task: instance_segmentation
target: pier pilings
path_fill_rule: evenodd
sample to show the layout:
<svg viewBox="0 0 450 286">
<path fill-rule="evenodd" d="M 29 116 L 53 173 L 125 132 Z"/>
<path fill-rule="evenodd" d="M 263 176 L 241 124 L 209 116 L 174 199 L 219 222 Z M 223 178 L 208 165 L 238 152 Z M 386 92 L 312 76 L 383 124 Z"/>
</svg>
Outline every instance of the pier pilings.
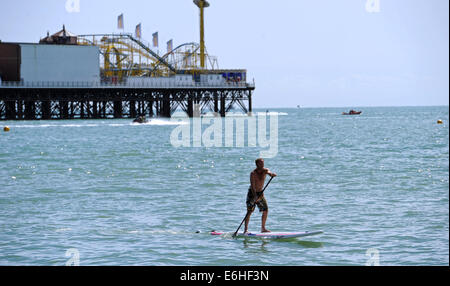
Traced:
<svg viewBox="0 0 450 286">
<path fill-rule="evenodd" d="M 175 111 L 183 111 L 190 117 L 194 116 L 194 104 L 200 105 L 200 113 L 215 112 L 224 117 L 228 111 L 237 109 L 245 113 L 252 112 L 252 92 L 255 87 L 195 88 L 122 88 L 118 87 L 92 88 L 46 88 L 4 87 L 0 86 L 0 120 L 37 120 L 60 119 L 90 119 L 113 118 L 134 118 L 138 116 L 163 117 L 170 118 Z"/>
</svg>

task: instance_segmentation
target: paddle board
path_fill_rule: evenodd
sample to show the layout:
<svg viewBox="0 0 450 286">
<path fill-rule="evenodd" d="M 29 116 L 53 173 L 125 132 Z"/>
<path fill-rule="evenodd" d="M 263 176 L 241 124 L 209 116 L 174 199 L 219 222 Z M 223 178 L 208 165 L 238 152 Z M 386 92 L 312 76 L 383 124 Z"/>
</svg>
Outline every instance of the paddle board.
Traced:
<svg viewBox="0 0 450 286">
<path fill-rule="evenodd" d="M 322 231 L 314 231 L 310 232 L 306 231 L 307 232 L 269 232 L 265 233 L 257 232 L 251 232 L 245 233 L 245 234 L 241 232 L 237 234 L 237 237 L 250 237 L 267 238 L 271 238 L 275 239 L 286 238 L 303 237 L 321 234 L 324 232 Z M 211 235 L 233 235 L 233 232 L 219 232 L 213 231 L 212 230 Z"/>
</svg>

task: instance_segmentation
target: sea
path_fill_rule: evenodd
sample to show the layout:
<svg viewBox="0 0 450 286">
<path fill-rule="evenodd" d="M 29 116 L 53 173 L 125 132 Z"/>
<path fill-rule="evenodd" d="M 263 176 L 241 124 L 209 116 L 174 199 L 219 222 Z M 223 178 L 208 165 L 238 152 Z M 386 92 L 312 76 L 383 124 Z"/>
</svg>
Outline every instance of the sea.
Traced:
<svg viewBox="0 0 450 286">
<path fill-rule="evenodd" d="M 66 120 L 36 121 L 0 121 L 0 265 L 48 265 L 52 266 L 81 265 L 217 266 L 390 265 L 449 265 L 449 106 L 433 107 L 359 107 L 363 114 L 349 116 L 341 115 L 350 108 L 306 108 L 256 109 L 253 115 L 256 120 L 238 128 L 238 114 L 228 116 L 236 126 L 225 134 L 226 119 L 204 116 L 201 125 L 201 141 L 195 133 L 194 120 L 184 118 L 172 119 L 152 118 L 148 124 L 133 124 L 130 119 Z M 265 158 L 265 167 L 277 174 L 265 191 L 269 212 L 266 227 L 272 231 L 283 232 L 324 231 L 321 235 L 284 239 L 234 238 L 230 234 L 237 230 L 246 213 L 245 200 L 250 182 L 249 177 L 258 157 Z M 261 231 L 261 213 L 256 209 L 250 220 L 249 231 Z M 244 140 L 225 143 L 228 134 L 238 138 L 243 128 Z M 211 230 L 227 232 L 221 236 L 210 236 Z M 3 132 L 3 126 L 9 126 L 10 132 Z M 186 134 L 188 144 L 181 143 Z"/>
</svg>

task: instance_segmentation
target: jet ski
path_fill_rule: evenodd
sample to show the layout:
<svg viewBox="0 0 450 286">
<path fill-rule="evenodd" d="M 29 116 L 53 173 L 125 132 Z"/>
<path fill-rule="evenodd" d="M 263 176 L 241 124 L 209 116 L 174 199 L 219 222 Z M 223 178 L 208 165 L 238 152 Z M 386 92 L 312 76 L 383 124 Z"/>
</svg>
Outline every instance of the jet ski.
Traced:
<svg viewBox="0 0 450 286">
<path fill-rule="evenodd" d="M 141 124 L 143 123 L 147 123 L 149 122 L 146 118 L 145 116 L 140 116 L 133 120 L 133 123 L 137 123 Z"/>
</svg>

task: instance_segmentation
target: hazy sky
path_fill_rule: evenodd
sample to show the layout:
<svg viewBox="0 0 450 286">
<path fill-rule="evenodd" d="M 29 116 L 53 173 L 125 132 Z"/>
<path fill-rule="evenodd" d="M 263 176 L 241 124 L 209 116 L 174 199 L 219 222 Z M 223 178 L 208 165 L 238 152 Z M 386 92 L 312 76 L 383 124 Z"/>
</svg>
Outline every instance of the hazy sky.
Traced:
<svg viewBox="0 0 450 286">
<path fill-rule="evenodd" d="M 249 80 L 255 79 L 254 107 L 266 107 L 373 106 L 412 105 L 449 105 L 449 0 L 379 0 L 379 10 L 374 0 L 282 0 L 278 1 L 258 0 L 209 0 L 211 6 L 205 10 L 205 39 L 208 52 L 218 57 L 219 68 L 247 68 Z M 160 51 L 165 52 L 167 40 L 173 39 L 175 46 L 186 42 L 199 41 L 199 11 L 191 0 L 79 0 L 79 13 L 66 11 L 66 0 L 0 0 L 0 40 L 7 42 L 38 42 L 47 32 L 54 33 L 65 24 L 67 29 L 76 34 L 108 33 L 117 32 L 117 16 L 123 12 L 126 32 L 133 33 L 136 25 L 142 23 L 142 37 L 150 42 L 152 32 L 159 32 Z M 373 2 L 368 12 L 366 8 L 367 1 Z"/>
</svg>

